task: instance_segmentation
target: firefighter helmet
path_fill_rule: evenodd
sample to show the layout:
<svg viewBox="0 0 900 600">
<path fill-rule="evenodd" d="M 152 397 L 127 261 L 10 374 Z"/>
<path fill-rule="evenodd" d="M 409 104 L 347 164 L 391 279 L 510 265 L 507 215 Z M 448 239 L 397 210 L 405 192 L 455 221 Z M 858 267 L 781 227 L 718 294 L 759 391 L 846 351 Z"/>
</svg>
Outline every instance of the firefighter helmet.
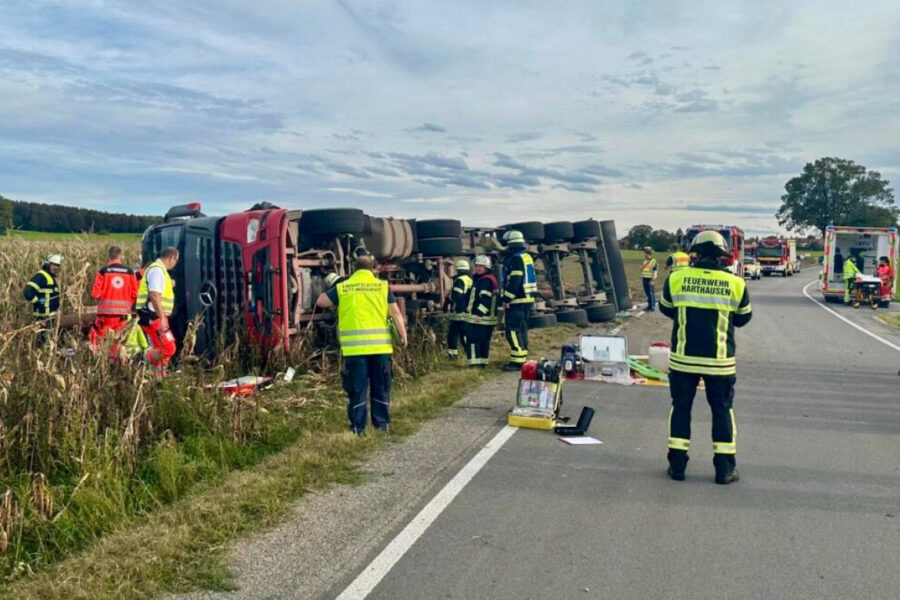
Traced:
<svg viewBox="0 0 900 600">
<path fill-rule="evenodd" d="M 489 256 L 483 255 L 478 255 L 474 261 L 475 266 L 482 266 L 488 269 L 492 268 L 491 267 L 491 260 Z"/>
<path fill-rule="evenodd" d="M 466 272 L 470 270 L 469 263 L 467 259 L 457 259 L 454 264 L 456 271 L 461 272 Z"/>
<path fill-rule="evenodd" d="M 502 238 L 505 243 L 509 245 L 519 245 L 523 246 L 526 244 L 525 239 L 523 235 L 520 231 L 516 230 L 508 230 L 503 234 Z"/>
<path fill-rule="evenodd" d="M 44 264 L 50 264 L 60 266 L 63 260 L 62 255 L 57 253 L 51 253 L 44 259 Z"/>
<path fill-rule="evenodd" d="M 727 256 L 729 252 L 725 239 L 719 232 L 711 230 L 706 230 L 697 234 L 692 243 L 690 249 L 692 253 L 703 255 L 717 254 L 721 256 Z"/>
</svg>

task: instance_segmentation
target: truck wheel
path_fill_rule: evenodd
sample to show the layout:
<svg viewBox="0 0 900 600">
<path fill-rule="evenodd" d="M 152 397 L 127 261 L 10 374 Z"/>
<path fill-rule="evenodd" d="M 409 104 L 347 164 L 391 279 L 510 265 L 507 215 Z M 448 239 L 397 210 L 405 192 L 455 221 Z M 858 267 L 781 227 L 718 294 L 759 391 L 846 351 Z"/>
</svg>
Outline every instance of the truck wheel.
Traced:
<svg viewBox="0 0 900 600">
<path fill-rule="evenodd" d="M 574 228 L 572 223 L 567 221 L 561 221 L 544 224 L 544 242 L 546 243 L 563 242 L 571 240 L 574 236 Z"/>
<path fill-rule="evenodd" d="M 415 225 L 416 229 L 416 234 L 419 240 L 439 238 L 458 237 L 461 235 L 461 224 L 459 220 L 449 219 L 434 219 L 430 220 L 418 220 Z"/>
<path fill-rule="evenodd" d="M 609 303 L 607 304 L 590 306 L 585 309 L 588 317 L 588 320 L 593 323 L 606 322 L 615 318 L 616 314 L 616 309 L 614 304 Z"/>
<path fill-rule="evenodd" d="M 787 277 L 787 272 L 786 270 L 781 272 L 783 278 L 786 277 Z"/>
<path fill-rule="evenodd" d="M 313 209 L 303 211 L 300 216 L 299 227 L 301 233 L 313 236 L 351 234 L 358 234 L 364 232 L 366 224 L 365 216 L 362 210 L 349 208 L 339 208 L 335 209 Z"/>
<path fill-rule="evenodd" d="M 794 273 L 792 269 L 787 271 L 787 276 L 788 276 L 792 277 Z"/>
<path fill-rule="evenodd" d="M 504 232 L 512 230 L 516 230 L 520 232 L 526 240 L 531 243 L 543 241 L 545 235 L 544 226 L 541 222 L 535 221 L 527 222 L 512 223 L 504 225 L 501 228 Z"/>
<path fill-rule="evenodd" d="M 462 240 L 458 237 L 436 237 L 427 239 L 420 239 L 418 243 L 418 248 L 420 253 L 426 256 L 445 256 L 450 257 L 462 254 Z"/>
<path fill-rule="evenodd" d="M 555 313 L 558 323 L 568 323 L 576 325 L 580 327 L 588 327 L 590 324 L 586 310 L 580 309 L 564 309 Z"/>
<path fill-rule="evenodd" d="M 528 320 L 528 328 L 531 329 L 546 328 L 555 327 L 558 323 L 556 316 L 551 313 L 535 313 L 530 316 Z"/>
<path fill-rule="evenodd" d="M 571 240 L 578 242 L 591 238 L 595 238 L 600 236 L 600 229 L 599 222 L 593 219 L 575 222 L 573 224 L 573 230 L 574 234 Z"/>
</svg>

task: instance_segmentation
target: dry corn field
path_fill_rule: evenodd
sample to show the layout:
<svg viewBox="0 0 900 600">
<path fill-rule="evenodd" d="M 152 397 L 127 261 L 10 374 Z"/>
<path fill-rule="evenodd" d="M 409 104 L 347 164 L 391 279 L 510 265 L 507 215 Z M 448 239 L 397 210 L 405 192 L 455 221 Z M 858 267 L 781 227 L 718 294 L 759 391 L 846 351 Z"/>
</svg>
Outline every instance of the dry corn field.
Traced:
<svg viewBox="0 0 900 600">
<path fill-rule="evenodd" d="M 159 382 L 141 364 L 111 364 L 104 352 L 93 354 L 80 331 L 59 331 L 43 347 L 36 344 L 37 333 L 22 295 L 23 287 L 51 250 L 65 256 L 60 276 L 64 313 L 78 312 L 90 304 L 89 293 L 96 270 L 106 262 L 107 243 L 72 240 L 61 243 L 0 239 L 0 447 L 0 583 L 24 576 L 84 547 L 134 517 L 182 497 L 197 483 L 216 479 L 232 469 L 248 467 L 297 440 L 303 426 L 339 427 L 343 399 L 332 374 L 334 355 L 303 343 L 304 353 L 272 358 L 266 368 L 272 375 L 289 364 L 301 369 L 293 384 L 242 399 L 222 395 L 203 389 L 209 383 L 254 372 L 258 360 L 229 348 L 216 365 L 205 365 L 190 356 L 188 340 L 180 371 Z M 400 378 L 413 376 L 433 366 L 437 355 L 425 335 L 418 335 L 421 346 L 396 360 Z M 139 243 L 122 243 L 127 265 L 137 262 Z"/>
</svg>

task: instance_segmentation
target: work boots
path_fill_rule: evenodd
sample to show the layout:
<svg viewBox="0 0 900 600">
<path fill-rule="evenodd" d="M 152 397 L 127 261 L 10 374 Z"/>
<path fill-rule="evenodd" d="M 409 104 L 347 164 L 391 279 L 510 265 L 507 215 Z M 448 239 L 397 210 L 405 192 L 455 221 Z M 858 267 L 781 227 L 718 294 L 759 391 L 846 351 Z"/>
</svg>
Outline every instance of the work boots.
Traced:
<svg viewBox="0 0 900 600">
<path fill-rule="evenodd" d="M 509 362 L 503 365 L 502 370 L 506 372 L 511 372 L 520 371 L 523 365 L 511 362 Z"/>
<path fill-rule="evenodd" d="M 736 463 L 734 455 L 726 454 L 716 454 L 713 461 L 716 472 L 715 479 L 715 483 L 721 485 L 727 485 L 734 482 L 737 482 L 740 478 L 739 472 L 736 467 Z"/>
<path fill-rule="evenodd" d="M 668 455 L 669 466 L 667 470 L 667 473 L 670 478 L 676 481 L 684 481 L 686 468 L 689 458 L 686 451 L 670 449 Z"/>
</svg>

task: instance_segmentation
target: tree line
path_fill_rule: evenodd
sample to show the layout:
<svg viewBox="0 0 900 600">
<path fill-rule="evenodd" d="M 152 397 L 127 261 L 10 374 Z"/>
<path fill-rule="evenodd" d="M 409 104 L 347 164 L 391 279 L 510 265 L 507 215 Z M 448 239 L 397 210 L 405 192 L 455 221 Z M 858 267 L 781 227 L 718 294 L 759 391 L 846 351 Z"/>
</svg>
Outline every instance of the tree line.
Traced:
<svg viewBox="0 0 900 600">
<path fill-rule="evenodd" d="M 9 229 L 62 233 L 141 233 L 149 226 L 161 221 L 161 217 L 131 215 L 67 206 L 15 201 L 0 196 L 0 233 L 5 233 Z"/>
</svg>

